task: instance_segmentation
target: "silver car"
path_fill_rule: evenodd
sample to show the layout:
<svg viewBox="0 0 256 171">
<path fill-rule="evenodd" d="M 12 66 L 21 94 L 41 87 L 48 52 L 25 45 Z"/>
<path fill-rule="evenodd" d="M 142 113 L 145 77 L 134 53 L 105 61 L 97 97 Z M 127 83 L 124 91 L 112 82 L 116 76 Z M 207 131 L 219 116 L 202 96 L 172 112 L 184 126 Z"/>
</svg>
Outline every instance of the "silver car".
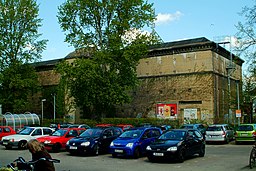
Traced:
<svg viewBox="0 0 256 171">
<path fill-rule="evenodd" d="M 227 124 L 215 124 L 213 125 L 209 125 L 207 129 L 206 128 L 206 132 L 205 139 L 206 143 L 213 142 L 223 142 L 228 143 L 233 140 L 234 140 L 234 134 L 235 132 L 233 128 Z"/>
</svg>

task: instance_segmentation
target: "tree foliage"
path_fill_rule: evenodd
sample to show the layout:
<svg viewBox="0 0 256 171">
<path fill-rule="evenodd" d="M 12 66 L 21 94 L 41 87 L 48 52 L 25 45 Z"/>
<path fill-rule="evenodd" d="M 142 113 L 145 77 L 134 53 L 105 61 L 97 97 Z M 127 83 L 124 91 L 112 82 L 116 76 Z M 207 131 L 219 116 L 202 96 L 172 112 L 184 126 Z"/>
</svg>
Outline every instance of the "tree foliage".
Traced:
<svg viewBox="0 0 256 171">
<path fill-rule="evenodd" d="M 39 8 L 35 0 L 0 0 L 0 90 L 1 88 L 0 102 L 5 110 L 12 112 L 23 112 L 29 109 L 28 95 L 34 92 L 37 88 L 38 84 L 36 75 L 34 70 L 31 66 L 27 65 L 30 62 L 34 62 L 40 59 L 42 51 L 45 49 L 47 40 L 38 40 L 41 35 L 38 33 L 38 29 L 41 25 L 42 20 L 38 17 L 39 13 Z"/>
<path fill-rule="evenodd" d="M 149 44 L 156 43 L 158 40 L 154 34 L 146 34 L 138 30 L 150 26 L 155 19 L 155 15 L 152 8 L 152 4 L 147 3 L 142 0 L 131 0 L 127 1 L 119 0 L 69 0 L 59 7 L 58 19 L 62 29 L 66 32 L 66 41 L 77 49 L 76 53 L 80 54 L 80 58 L 71 63 L 65 62 L 58 67 L 58 70 L 64 79 L 68 80 L 67 84 L 70 90 L 71 94 L 75 99 L 76 104 L 83 109 L 84 112 L 99 116 L 106 116 L 113 107 L 113 106 L 129 102 L 130 98 L 128 92 L 132 90 L 137 84 L 136 67 L 140 59 L 146 55 Z"/>
<path fill-rule="evenodd" d="M 237 50 L 241 56 L 242 53 L 249 61 L 250 66 L 249 69 L 250 72 L 255 72 L 255 65 L 256 59 L 255 61 L 256 55 L 256 29 L 255 31 L 256 25 L 256 21 L 255 17 L 256 13 L 256 1 L 253 2 L 255 2 L 253 6 L 249 7 L 247 6 L 243 7 L 242 11 L 241 11 L 240 15 L 244 17 L 245 21 L 243 22 L 239 22 L 236 27 L 237 27 L 238 31 L 237 35 L 239 42 L 239 47 Z"/>
</svg>

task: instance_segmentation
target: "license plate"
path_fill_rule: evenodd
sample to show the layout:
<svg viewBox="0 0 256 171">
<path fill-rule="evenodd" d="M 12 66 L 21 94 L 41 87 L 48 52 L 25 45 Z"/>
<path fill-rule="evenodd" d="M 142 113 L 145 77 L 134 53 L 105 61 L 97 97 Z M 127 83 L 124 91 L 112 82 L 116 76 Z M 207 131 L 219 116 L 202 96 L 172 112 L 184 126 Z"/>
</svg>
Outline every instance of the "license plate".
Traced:
<svg viewBox="0 0 256 171">
<path fill-rule="evenodd" d="M 3 142 L 3 145 L 7 145 L 9 143 L 7 142 Z"/>
<path fill-rule="evenodd" d="M 245 133 L 240 134 L 243 136 L 247 136 L 249 134 Z"/>
<path fill-rule="evenodd" d="M 162 153 L 153 153 L 154 156 L 164 156 L 164 154 Z"/>
<path fill-rule="evenodd" d="M 123 153 L 123 150 L 115 149 L 115 152 L 118 153 Z"/>
<path fill-rule="evenodd" d="M 74 146 L 70 146 L 70 149 L 76 149 L 78 148 Z"/>
</svg>

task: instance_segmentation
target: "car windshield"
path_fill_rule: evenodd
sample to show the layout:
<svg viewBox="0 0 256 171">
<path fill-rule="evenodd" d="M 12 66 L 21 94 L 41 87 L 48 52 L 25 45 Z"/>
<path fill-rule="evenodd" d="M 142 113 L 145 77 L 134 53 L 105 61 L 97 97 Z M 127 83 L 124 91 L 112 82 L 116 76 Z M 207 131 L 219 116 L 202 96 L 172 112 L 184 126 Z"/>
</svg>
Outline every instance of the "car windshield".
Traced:
<svg viewBox="0 0 256 171">
<path fill-rule="evenodd" d="M 207 131 L 222 131 L 222 128 L 219 126 L 211 126 L 213 127 L 209 126 L 206 130 Z"/>
<path fill-rule="evenodd" d="M 122 138 L 137 138 L 142 134 L 142 130 L 128 130 L 119 136 Z"/>
<path fill-rule="evenodd" d="M 60 130 L 55 130 L 57 131 L 53 132 L 52 136 L 63 136 L 67 131 L 68 130 L 58 129 Z"/>
<path fill-rule="evenodd" d="M 185 131 L 171 131 L 167 132 L 163 134 L 158 138 L 161 140 L 182 140 L 184 139 Z"/>
<path fill-rule="evenodd" d="M 191 125 L 185 125 L 181 126 L 181 129 L 193 129 L 193 126 Z"/>
<path fill-rule="evenodd" d="M 17 134 L 24 135 L 30 135 L 30 133 L 35 129 L 33 128 L 26 128 L 22 130 Z"/>
<path fill-rule="evenodd" d="M 252 131 L 253 130 L 253 126 L 251 125 L 240 125 L 237 130 L 240 131 Z"/>
<path fill-rule="evenodd" d="M 80 136 L 81 137 L 99 137 L 103 131 L 102 129 L 87 129 L 87 130 L 83 132 Z"/>
</svg>

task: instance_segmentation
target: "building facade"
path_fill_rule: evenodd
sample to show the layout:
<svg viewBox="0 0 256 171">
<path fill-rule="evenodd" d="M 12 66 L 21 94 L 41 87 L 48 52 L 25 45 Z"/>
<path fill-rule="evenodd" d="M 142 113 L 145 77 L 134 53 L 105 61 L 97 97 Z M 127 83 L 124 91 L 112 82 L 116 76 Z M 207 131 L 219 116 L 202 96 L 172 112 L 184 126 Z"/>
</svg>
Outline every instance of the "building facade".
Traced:
<svg viewBox="0 0 256 171">
<path fill-rule="evenodd" d="M 191 39 L 180 41 L 165 43 L 150 48 L 148 54 L 145 58 L 141 59 L 137 68 L 137 74 L 140 81 L 140 85 L 132 94 L 132 102 L 118 107 L 117 112 L 117 116 L 128 117 L 156 117 L 168 119 L 177 119 L 184 123 L 194 119 L 203 120 L 209 123 L 221 123 L 226 122 L 234 124 L 237 120 L 235 111 L 238 109 L 238 101 L 241 88 L 242 72 L 242 64 L 245 62 L 218 44 L 203 37 L 201 38 Z M 62 60 L 74 60 L 77 56 L 72 53 L 64 59 L 38 63 L 36 66 L 42 86 L 57 85 L 60 78 L 58 74 L 54 73 L 52 69 L 56 64 Z M 72 118 L 79 118 L 79 109 L 75 110 L 70 114 Z"/>
</svg>

